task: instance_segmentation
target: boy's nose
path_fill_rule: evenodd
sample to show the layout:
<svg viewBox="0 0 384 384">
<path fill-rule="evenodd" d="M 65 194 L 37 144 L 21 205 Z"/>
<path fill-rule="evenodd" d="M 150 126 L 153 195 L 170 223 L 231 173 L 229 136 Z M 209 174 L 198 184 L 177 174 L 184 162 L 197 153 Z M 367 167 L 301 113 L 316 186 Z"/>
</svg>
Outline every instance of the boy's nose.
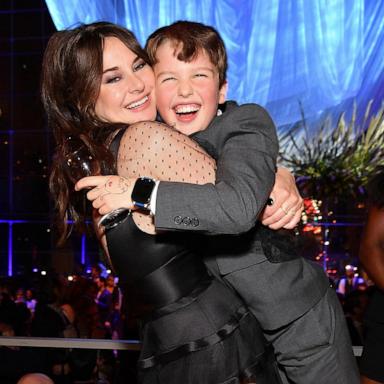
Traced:
<svg viewBox="0 0 384 384">
<path fill-rule="evenodd" d="M 193 94 L 193 89 L 189 83 L 188 81 L 183 81 L 179 83 L 178 92 L 179 95 L 183 97 L 187 97 Z"/>
</svg>

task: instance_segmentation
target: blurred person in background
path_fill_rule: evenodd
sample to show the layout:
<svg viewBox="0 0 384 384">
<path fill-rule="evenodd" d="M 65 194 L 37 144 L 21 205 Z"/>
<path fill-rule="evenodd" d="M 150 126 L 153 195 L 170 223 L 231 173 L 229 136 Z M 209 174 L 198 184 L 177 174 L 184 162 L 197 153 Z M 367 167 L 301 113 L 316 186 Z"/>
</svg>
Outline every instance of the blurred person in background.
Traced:
<svg viewBox="0 0 384 384">
<path fill-rule="evenodd" d="M 54 382 L 46 375 L 39 373 L 30 373 L 25 375 L 16 383 L 19 384 L 54 384 Z"/>
<path fill-rule="evenodd" d="M 25 292 L 25 302 L 27 307 L 30 311 L 32 315 L 33 316 L 37 302 L 38 301 L 34 298 L 34 294 L 32 289 L 27 289 Z"/>
<path fill-rule="evenodd" d="M 350 265 L 345 265 L 345 276 L 342 277 L 338 283 L 337 292 L 339 294 L 343 297 L 345 297 L 352 292 L 358 290 L 364 289 L 366 286 L 365 280 L 357 273 L 357 267 Z"/>
<path fill-rule="evenodd" d="M 360 247 L 360 260 L 369 276 L 375 285 L 364 319 L 365 331 L 364 347 L 360 365 L 362 384 L 375 384 L 384 383 L 384 366 L 383 362 L 384 346 L 384 167 L 378 169 L 376 176 L 372 179 L 368 187 L 369 195 L 369 206 L 368 215 Z"/>
</svg>

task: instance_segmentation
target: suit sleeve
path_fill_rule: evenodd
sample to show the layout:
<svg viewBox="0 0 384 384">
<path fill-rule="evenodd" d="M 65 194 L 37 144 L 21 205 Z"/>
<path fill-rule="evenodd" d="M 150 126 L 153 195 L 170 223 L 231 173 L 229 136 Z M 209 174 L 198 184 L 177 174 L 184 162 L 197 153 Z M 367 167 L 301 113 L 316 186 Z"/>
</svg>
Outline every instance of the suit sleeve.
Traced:
<svg viewBox="0 0 384 384">
<path fill-rule="evenodd" d="M 217 153 L 217 168 L 215 184 L 197 185 L 193 184 L 169 182 L 161 182 L 157 193 L 155 223 L 157 229 L 195 231 L 201 231 L 212 234 L 238 234 L 247 231 L 253 227 L 266 202 L 274 183 L 278 145 L 275 128 L 272 120 L 264 109 L 254 104 L 249 104 L 238 107 L 233 111 L 226 113 L 204 132 Z"/>
</svg>

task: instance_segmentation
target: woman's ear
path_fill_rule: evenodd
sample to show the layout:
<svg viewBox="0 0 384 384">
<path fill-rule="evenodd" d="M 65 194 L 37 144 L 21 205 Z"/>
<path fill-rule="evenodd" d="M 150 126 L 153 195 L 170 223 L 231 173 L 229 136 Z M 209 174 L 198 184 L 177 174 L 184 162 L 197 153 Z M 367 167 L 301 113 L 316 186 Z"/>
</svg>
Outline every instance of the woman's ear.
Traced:
<svg viewBox="0 0 384 384">
<path fill-rule="evenodd" d="M 228 87 L 228 83 L 226 80 L 219 90 L 219 104 L 223 104 L 226 100 L 227 91 Z"/>
</svg>

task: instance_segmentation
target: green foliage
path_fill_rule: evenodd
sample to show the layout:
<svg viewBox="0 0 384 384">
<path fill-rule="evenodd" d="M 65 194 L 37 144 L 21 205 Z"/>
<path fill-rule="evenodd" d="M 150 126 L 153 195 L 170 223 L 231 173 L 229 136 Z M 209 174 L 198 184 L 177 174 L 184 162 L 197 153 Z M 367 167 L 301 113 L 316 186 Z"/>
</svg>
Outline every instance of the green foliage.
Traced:
<svg viewBox="0 0 384 384">
<path fill-rule="evenodd" d="M 384 165 L 384 107 L 374 116 L 370 118 L 369 125 L 367 121 L 370 111 L 371 102 L 366 109 L 364 124 L 365 131 L 356 125 L 356 107 L 349 122 L 346 122 L 344 112 L 339 117 L 336 126 L 333 126 L 331 118 L 325 118 L 321 123 L 316 133 L 310 138 L 306 120 L 302 111 L 302 122 L 290 130 L 281 140 L 281 147 L 283 151 L 281 155 L 282 164 L 291 169 L 297 178 L 299 187 L 304 196 L 313 197 L 323 200 L 341 201 L 356 197 L 374 173 L 376 168 Z M 294 137 L 302 126 L 302 134 L 298 137 Z"/>
</svg>

